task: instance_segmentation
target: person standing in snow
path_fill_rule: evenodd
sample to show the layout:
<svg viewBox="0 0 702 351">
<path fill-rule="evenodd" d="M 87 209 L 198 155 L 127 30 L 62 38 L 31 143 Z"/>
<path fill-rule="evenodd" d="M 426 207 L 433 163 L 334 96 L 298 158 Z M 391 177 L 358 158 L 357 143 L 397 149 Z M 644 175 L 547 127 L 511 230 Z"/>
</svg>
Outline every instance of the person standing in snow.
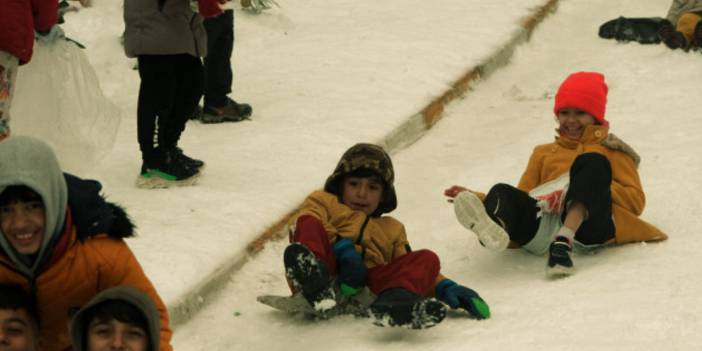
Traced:
<svg viewBox="0 0 702 351">
<path fill-rule="evenodd" d="M 226 9 L 222 15 L 205 19 L 204 24 L 207 34 L 207 48 L 208 54 L 204 60 L 204 94 L 202 111 L 196 114 L 202 123 L 238 122 L 249 118 L 253 112 L 250 104 L 240 103 L 226 96 L 232 92 L 233 75 L 231 58 L 234 45 L 234 9 Z"/>
<path fill-rule="evenodd" d="M 45 42 L 50 42 L 62 36 L 62 31 L 57 24 L 58 16 L 58 0 L 1 0 L 0 5 L 0 59 L 0 141 L 10 136 L 10 108 L 18 67 L 27 63 L 31 60 L 35 38 L 35 33 L 38 40 Z"/>
<path fill-rule="evenodd" d="M 483 246 L 498 251 L 510 247 L 521 247 L 534 254 L 542 255 L 548 251 L 547 274 L 553 277 L 571 274 L 574 268 L 571 253 L 574 246 L 585 250 L 600 247 L 605 244 L 664 240 L 668 237 L 657 228 L 639 218 L 645 207 L 645 198 L 637 169 L 640 159 L 633 149 L 609 131 L 609 122 L 604 118 L 608 89 L 603 75 L 596 72 L 577 72 L 568 76 L 562 83 L 555 97 L 554 113 L 558 124 L 557 135 L 554 142 L 536 146 L 517 187 L 506 184 L 495 184 L 486 195 L 455 184 L 443 192 L 453 202 L 457 218 L 461 224 L 476 233 Z"/>
<path fill-rule="evenodd" d="M 139 290 L 126 286 L 119 286 L 102 291 L 76 313 L 71 322 L 71 333 L 73 344 L 73 351 L 102 351 L 107 350 L 154 351 L 159 350 L 159 317 L 157 309 L 150 297 Z"/>
<path fill-rule="evenodd" d="M 665 21 L 659 29 L 659 36 L 665 45 L 672 49 L 676 49 L 681 48 L 685 50 L 692 48 L 698 48 L 702 46 L 702 0 L 673 0 Z"/>
<path fill-rule="evenodd" d="M 323 312 L 335 305 L 337 291 L 350 297 L 366 287 L 377 297 L 370 307 L 371 312 L 379 324 L 419 329 L 431 327 L 442 321 L 446 314 L 445 302 L 449 307 L 466 309 L 474 318 L 482 319 L 490 317 L 489 307 L 476 292 L 441 275 L 439 259 L 434 252 L 427 250 L 412 251 L 403 224 L 394 218 L 384 214 L 396 209 L 397 201 L 394 185 L 394 171 L 390 157 L 381 147 L 372 144 L 358 143 L 346 151 L 333 172 L 327 179 L 323 190 L 315 191 L 307 197 L 298 213 L 290 221 L 290 245 L 285 249 L 284 256 L 287 277 L 293 292 L 300 292 L 314 308 Z"/>
<path fill-rule="evenodd" d="M 85 180 L 63 173 L 53 152 L 47 144 L 35 138 L 23 136 L 13 136 L 0 143 L 0 283 L 20 284 L 36 302 L 40 320 L 40 331 L 45 351 L 62 351 L 68 349 L 71 344 L 68 328 L 70 312 L 81 308 L 102 290 L 121 285 L 131 286 L 146 293 L 156 304 L 160 320 L 160 351 L 170 351 L 171 332 L 168 322 L 168 313 L 158 294 L 123 238 L 134 236 L 134 226 L 122 207 L 108 202 L 100 195 L 101 185 L 97 181 Z"/>
<path fill-rule="evenodd" d="M 145 188 L 161 188 L 173 185 L 193 185 L 197 180 L 203 162 L 185 155 L 177 145 L 189 116 L 195 109 L 203 91 L 203 69 L 200 57 L 207 55 L 206 34 L 202 22 L 204 17 L 219 16 L 222 12 L 218 4 L 221 0 L 198 0 L 199 14 L 190 9 L 190 0 L 124 0 L 124 49 L 128 57 L 137 57 L 139 73 L 141 80 L 137 111 L 137 126 L 138 140 L 142 156 L 142 164 L 136 185 Z"/>
</svg>

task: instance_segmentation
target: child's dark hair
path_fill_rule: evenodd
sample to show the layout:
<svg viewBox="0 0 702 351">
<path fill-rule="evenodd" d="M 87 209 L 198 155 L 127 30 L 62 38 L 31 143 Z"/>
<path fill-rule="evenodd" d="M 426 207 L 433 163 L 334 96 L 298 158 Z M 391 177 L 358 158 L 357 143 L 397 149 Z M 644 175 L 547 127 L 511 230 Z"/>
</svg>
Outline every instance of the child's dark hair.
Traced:
<svg viewBox="0 0 702 351">
<path fill-rule="evenodd" d="M 368 178 L 374 178 L 383 185 L 384 190 L 387 186 L 382 178 L 378 173 L 373 170 L 365 168 L 360 168 L 343 175 L 337 185 L 334 194 L 341 200 L 343 196 L 343 186 L 344 180 L 349 177 Z"/>
<path fill-rule="evenodd" d="M 27 292 L 19 285 L 3 283 L 0 286 L 0 309 L 7 310 L 25 310 L 31 319 L 32 327 L 38 333 L 39 325 L 39 319 L 35 302 Z"/>
<path fill-rule="evenodd" d="M 0 206 L 5 206 L 15 202 L 25 202 L 42 201 L 41 196 L 31 188 L 23 185 L 16 185 L 12 186 L 8 186 L 5 190 L 0 193 Z"/>
<path fill-rule="evenodd" d="M 98 321 L 99 323 L 108 322 L 114 319 L 120 322 L 141 328 L 145 333 L 147 339 L 151 338 L 147 318 L 141 310 L 135 306 L 123 300 L 106 300 L 90 308 L 86 311 L 83 320 L 85 322 L 83 340 L 84 345 L 88 345 L 87 340 L 88 333 L 87 333 L 89 325 L 94 321 Z M 147 345 L 151 345 L 150 340 L 147 340 Z"/>
</svg>

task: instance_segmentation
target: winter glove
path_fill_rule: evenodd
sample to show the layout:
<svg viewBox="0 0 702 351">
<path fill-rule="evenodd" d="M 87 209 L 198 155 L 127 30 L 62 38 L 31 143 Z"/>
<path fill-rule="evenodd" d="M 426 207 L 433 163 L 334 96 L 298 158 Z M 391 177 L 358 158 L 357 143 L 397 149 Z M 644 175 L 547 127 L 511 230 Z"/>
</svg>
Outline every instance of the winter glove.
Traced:
<svg viewBox="0 0 702 351">
<path fill-rule="evenodd" d="M 365 285 L 367 276 L 367 270 L 360 254 L 356 252 L 353 242 L 348 239 L 341 239 L 336 241 L 333 247 L 333 251 L 336 256 L 338 265 L 338 274 L 337 278 L 342 294 L 349 296 L 354 295 L 360 291 Z"/>
<path fill-rule="evenodd" d="M 473 290 L 458 284 L 449 279 L 443 279 L 435 288 L 435 294 L 438 299 L 454 309 L 458 308 L 462 308 L 468 311 L 473 316 L 478 319 L 490 318 L 490 309 L 486 302 Z"/>
<path fill-rule="evenodd" d="M 35 38 L 38 42 L 46 45 L 54 43 L 56 40 L 60 39 L 65 38 L 64 32 L 59 25 L 55 24 L 48 31 L 44 32 L 35 32 Z"/>
</svg>

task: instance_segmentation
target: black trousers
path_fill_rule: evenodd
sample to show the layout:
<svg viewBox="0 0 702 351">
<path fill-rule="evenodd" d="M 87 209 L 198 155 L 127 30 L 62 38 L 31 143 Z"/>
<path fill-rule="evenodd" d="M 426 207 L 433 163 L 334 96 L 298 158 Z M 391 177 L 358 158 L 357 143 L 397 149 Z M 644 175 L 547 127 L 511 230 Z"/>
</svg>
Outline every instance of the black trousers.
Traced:
<svg viewBox="0 0 702 351">
<path fill-rule="evenodd" d="M 205 79 L 204 98 L 204 104 L 209 106 L 220 107 L 225 106 L 227 99 L 227 95 L 231 92 L 231 88 L 233 80 L 233 74 L 231 66 L 231 58 L 233 50 L 234 40 L 234 17 L 233 10 L 226 10 L 222 15 L 212 18 L 206 18 L 203 23 L 207 33 L 208 54 L 204 60 Z"/>
<path fill-rule="evenodd" d="M 595 153 L 586 153 L 577 157 L 570 169 L 570 184 L 565 199 L 566 204 L 576 201 L 584 204 L 588 212 L 588 216 L 578 229 L 575 236 L 576 240 L 586 245 L 603 244 L 614 237 L 615 230 L 612 214 L 611 186 L 612 176 L 611 165 L 605 156 Z M 487 212 L 491 219 L 504 227 L 513 242 L 524 245 L 533 239 L 537 231 L 540 219 L 537 215 L 539 208 L 536 200 L 527 193 L 511 185 L 499 183 L 492 187 L 486 196 L 484 203 Z M 561 218 L 563 222 L 567 213 L 563 213 Z"/>
<path fill-rule="evenodd" d="M 138 140 L 143 160 L 148 165 L 158 165 L 163 159 L 165 152 L 176 147 L 190 114 L 195 108 L 202 94 L 203 86 L 203 70 L 200 58 L 185 54 L 175 55 L 138 55 L 138 64 L 141 81 L 138 100 L 137 117 Z"/>
</svg>

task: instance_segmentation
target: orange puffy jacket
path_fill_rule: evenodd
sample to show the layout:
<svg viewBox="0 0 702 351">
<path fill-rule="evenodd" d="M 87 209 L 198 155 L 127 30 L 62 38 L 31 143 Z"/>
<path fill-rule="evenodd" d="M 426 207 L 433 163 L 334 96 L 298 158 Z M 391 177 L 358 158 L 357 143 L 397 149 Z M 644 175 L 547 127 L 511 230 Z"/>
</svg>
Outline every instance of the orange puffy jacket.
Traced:
<svg viewBox="0 0 702 351">
<path fill-rule="evenodd" d="M 160 315 L 161 331 L 160 351 L 171 351 L 170 340 L 172 333 L 169 327 L 167 310 L 151 282 L 146 276 L 136 258 L 122 238 L 132 236 L 131 232 L 118 235 L 105 233 L 79 238 L 69 208 L 66 218 L 65 229 L 55 244 L 49 258 L 42 266 L 33 280 L 21 274 L 13 268 L 15 264 L 0 251 L 0 282 L 20 284 L 33 294 L 36 300 L 40 317 L 40 330 L 44 351 L 59 351 L 71 349 L 70 335 L 68 329 L 70 314 L 77 311 L 86 304 L 99 292 L 108 288 L 120 285 L 132 286 L 145 292 L 153 299 Z M 125 215 L 120 209 L 114 212 L 119 215 Z"/>
</svg>

